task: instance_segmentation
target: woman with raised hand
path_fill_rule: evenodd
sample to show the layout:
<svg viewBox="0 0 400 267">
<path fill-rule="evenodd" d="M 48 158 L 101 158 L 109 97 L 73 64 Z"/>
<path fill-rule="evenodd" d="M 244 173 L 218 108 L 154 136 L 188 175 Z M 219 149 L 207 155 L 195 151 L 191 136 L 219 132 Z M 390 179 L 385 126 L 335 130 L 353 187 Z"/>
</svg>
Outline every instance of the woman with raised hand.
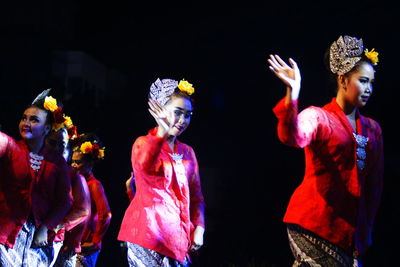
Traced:
<svg viewBox="0 0 400 267">
<path fill-rule="evenodd" d="M 381 128 L 377 122 L 360 114 L 360 109 L 366 105 L 372 93 L 375 79 L 375 66 L 378 61 L 378 52 L 365 50 L 362 40 L 349 36 L 341 36 L 330 45 L 326 54 L 326 63 L 336 82 L 337 92 L 331 102 L 320 108 L 311 106 L 298 113 L 298 105 L 300 89 L 300 71 L 295 61 L 289 58 L 289 65 L 277 55 L 271 55 L 268 61 L 270 70 L 286 85 L 286 95 L 273 109 L 278 121 L 278 138 L 287 145 L 305 149 L 305 174 L 302 182 L 292 195 L 283 220 L 287 225 L 290 246 L 295 258 L 294 266 L 362 266 L 361 257 L 372 243 L 371 239 L 374 222 L 380 202 L 383 183 L 383 144 Z"/>
<path fill-rule="evenodd" d="M 189 253 L 196 251 L 203 245 L 203 236 L 205 227 L 204 214 L 204 200 L 201 187 L 198 165 L 194 151 L 190 146 L 179 141 L 177 139 L 189 126 L 193 111 L 192 100 L 189 96 L 195 91 L 191 84 L 183 80 L 179 82 L 171 79 L 158 79 L 151 85 L 149 97 L 149 111 L 159 126 L 150 130 L 147 135 L 138 137 L 133 144 L 131 157 L 133 173 L 135 177 L 136 193 L 126 212 L 119 232 L 118 239 L 127 242 L 128 250 L 127 257 L 130 266 L 189 266 L 190 260 Z"/>
<path fill-rule="evenodd" d="M 71 207 L 72 199 L 70 192 L 71 182 L 67 165 L 63 157 L 45 147 L 45 138 L 55 125 L 64 120 L 62 110 L 57 104 L 57 100 L 47 94 L 51 89 L 47 89 L 37 96 L 30 106 L 25 109 L 19 124 L 19 132 L 22 140 L 16 140 L 0 132 L 0 262 L 0 266 L 48 266 L 53 259 L 54 251 L 52 244 L 55 233 L 54 231 Z"/>
</svg>

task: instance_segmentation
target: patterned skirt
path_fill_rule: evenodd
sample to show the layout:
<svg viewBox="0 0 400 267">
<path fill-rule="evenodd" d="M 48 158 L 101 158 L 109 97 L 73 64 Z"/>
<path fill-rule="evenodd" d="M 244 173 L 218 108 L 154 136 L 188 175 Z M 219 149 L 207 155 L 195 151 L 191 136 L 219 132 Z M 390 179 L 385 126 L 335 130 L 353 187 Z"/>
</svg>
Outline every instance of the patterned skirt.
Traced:
<svg viewBox="0 0 400 267">
<path fill-rule="evenodd" d="M 33 223 L 29 222 L 25 223 L 17 236 L 14 247 L 12 248 L 6 246 L 0 243 L 0 266 L 5 267 L 10 267 L 19 266 L 28 267 L 32 266 L 39 267 L 48 267 L 52 261 L 54 257 L 54 250 L 53 246 L 48 245 L 43 247 L 35 248 L 31 247 L 33 241 L 34 235 L 36 228 Z"/>
<path fill-rule="evenodd" d="M 62 247 L 59 251 L 58 255 L 53 266 L 56 267 L 75 267 L 76 263 L 76 260 L 77 256 L 73 249 L 64 249 L 64 247 Z"/>
<path fill-rule="evenodd" d="M 129 242 L 126 242 L 127 246 L 127 256 L 128 262 L 130 267 L 146 267 L 150 266 L 155 267 L 189 267 L 189 262 L 186 260 L 182 263 L 174 259 L 172 259 L 157 252 Z"/>
<path fill-rule="evenodd" d="M 330 266 L 331 267 L 362 267 L 358 259 L 349 255 L 341 248 L 334 244 L 295 224 L 287 224 L 287 229 L 290 247 L 296 261 L 293 263 L 293 267 L 301 266 L 320 267 Z"/>
</svg>

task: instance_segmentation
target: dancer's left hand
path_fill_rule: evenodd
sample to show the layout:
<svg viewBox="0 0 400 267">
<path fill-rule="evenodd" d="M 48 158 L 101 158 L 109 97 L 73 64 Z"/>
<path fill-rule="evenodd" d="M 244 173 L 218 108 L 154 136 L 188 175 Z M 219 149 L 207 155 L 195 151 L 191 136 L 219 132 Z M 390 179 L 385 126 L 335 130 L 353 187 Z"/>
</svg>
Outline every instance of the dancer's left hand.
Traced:
<svg viewBox="0 0 400 267">
<path fill-rule="evenodd" d="M 190 250 L 193 252 L 199 250 L 203 244 L 204 228 L 201 226 L 197 226 L 192 235 L 192 244 Z"/>
<path fill-rule="evenodd" d="M 35 232 L 33 241 L 33 245 L 36 247 L 42 247 L 48 245 L 48 230 L 47 226 L 43 225 L 41 225 Z"/>
</svg>

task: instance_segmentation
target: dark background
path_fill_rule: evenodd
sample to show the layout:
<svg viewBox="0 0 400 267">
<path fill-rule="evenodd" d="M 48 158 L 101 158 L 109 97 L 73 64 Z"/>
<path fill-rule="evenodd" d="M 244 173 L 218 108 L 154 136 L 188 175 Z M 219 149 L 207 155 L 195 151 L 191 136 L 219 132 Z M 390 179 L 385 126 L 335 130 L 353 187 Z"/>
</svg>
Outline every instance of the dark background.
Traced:
<svg viewBox="0 0 400 267">
<path fill-rule="evenodd" d="M 197 154 L 206 202 L 207 228 L 204 245 L 199 254 L 193 256 L 194 266 L 291 266 L 292 261 L 282 217 L 291 194 L 301 181 L 304 170 L 303 150 L 286 147 L 278 141 L 276 134 L 276 120 L 271 109 L 285 93 L 284 85 L 267 69 L 267 56 L 274 52 L 286 59 L 291 56 L 298 62 L 302 75 L 301 109 L 310 105 L 322 106 L 334 96 L 334 89 L 330 88 L 322 58 L 326 48 L 342 34 L 363 38 L 366 48 L 374 48 L 380 53 L 374 95 L 361 113 L 377 120 L 383 129 L 385 144 L 385 186 L 382 205 L 378 215 L 374 237 L 375 243 L 365 257 L 365 266 L 393 266 L 398 248 L 399 209 L 397 193 L 399 174 L 399 144 L 397 135 L 399 91 L 397 78 L 399 54 L 398 14 L 393 6 L 381 1 L 358 1 L 288 2 L 263 4 L 247 2 L 240 5 L 197 2 L 151 2 L 123 5 L 113 0 L 107 4 L 82 2 L 55 3 L 50 1 L 8 4 L 0 9 L 0 123 L 4 132 L 18 139 L 17 126 L 22 110 L 45 88 L 53 87 L 52 95 L 63 102 L 65 112 L 72 117 L 80 132 L 95 131 L 106 145 L 106 159 L 95 168 L 94 173 L 103 184 L 113 213 L 111 225 L 103 241 L 103 249 L 99 257 L 98 266 L 126 266 L 125 255 L 117 236 L 120 224 L 129 202 L 125 193 L 125 181 L 130 175 L 130 148 L 135 139 L 156 124 L 147 111 L 147 95 L 150 84 L 158 78 L 186 79 L 195 86 L 195 113 L 189 129 L 179 138 L 193 147 Z M 82 51 L 107 67 L 122 73 L 127 80 L 126 85 L 117 91 L 109 85 L 105 97 L 95 100 L 94 94 L 76 92 L 69 98 L 65 97 L 66 88 L 60 85 L 52 73 L 52 51 Z"/>
</svg>

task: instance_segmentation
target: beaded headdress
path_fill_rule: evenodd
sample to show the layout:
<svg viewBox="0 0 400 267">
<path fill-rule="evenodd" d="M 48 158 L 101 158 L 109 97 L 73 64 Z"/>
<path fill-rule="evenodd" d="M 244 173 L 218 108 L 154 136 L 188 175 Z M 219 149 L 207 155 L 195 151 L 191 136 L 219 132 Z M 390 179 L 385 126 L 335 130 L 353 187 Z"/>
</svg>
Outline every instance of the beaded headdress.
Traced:
<svg viewBox="0 0 400 267">
<path fill-rule="evenodd" d="M 165 79 L 161 80 L 158 78 L 155 82 L 151 84 L 150 91 L 150 98 L 156 101 L 162 106 L 166 105 L 165 104 L 170 98 L 178 84 L 178 82 L 174 80 L 170 79 Z"/>
<path fill-rule="evenodd" d="M 343 75 L 350 71 L 361 59 L 363 55 L 370 60 L 373 65 L 377 65 L 378 61 L 378 55 L 380 54 L 373 49 L 369 52 L 367 48 L 364 51 L 364 47 L 362 39 L 357 39 L 357 38 L 345 35 L 346 36 L 340 36 L 337 41 L 333 42 L 330 47 L 329 60 L 330 69 L 334 74 Z"/>
<path fill-rule="evenodd" d="M 186 93 L 186 94 L 190 95 L 194 93 L 194 89 L 192 85 L 188 82 L 186 80 L 182 80 L 179 82 L 175 80 L 171 79 L 164 79 L 160 80 L 159 77 L 155 82 L 151 84 L 150 90 L 149 97 L 150 98 L 156 101 L 162 106 L 164 106 L 168 101 L 175 90 L 177 88 L 181 91 Z"/>
<path fill-rule="evenodd" d="M 329 60 L 330 66 L 331 71 L 335 74 L 343 75 L 351 70 L 361 58 L 364 48 L 362 39 L 358 39 L 354 37 L 346 36 L 340 36 L 337 41 L 333 42 L 330 47 L 330 56 Z"/>
</svg>

